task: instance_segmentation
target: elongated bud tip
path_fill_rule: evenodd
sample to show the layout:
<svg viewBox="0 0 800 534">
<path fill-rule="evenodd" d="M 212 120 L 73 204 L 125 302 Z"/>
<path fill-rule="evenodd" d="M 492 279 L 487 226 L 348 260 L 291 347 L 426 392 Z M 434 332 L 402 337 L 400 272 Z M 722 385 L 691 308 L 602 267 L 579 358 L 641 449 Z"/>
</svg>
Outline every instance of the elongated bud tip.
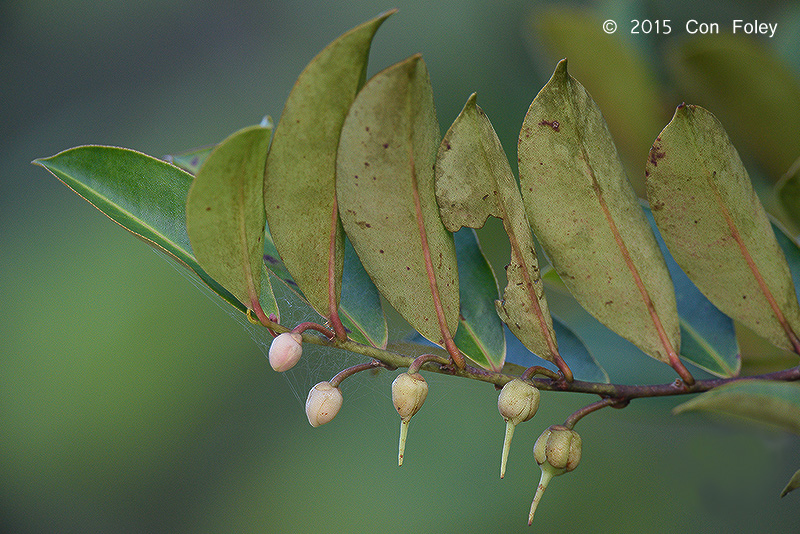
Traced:
<svg viewBox="0 0 800 534">
<path fill-rule="evenodd" d="M 542 472 L 541 477 L 534 497 L 529 515 L 529 525 L 531 524 L 537 507 L 546 488 L 552 478 L 574 470 L 580 462 L 582 449 L 582 440 L 576 432 L 562 425 L 552 425 L 541 434 L 534 446 L 534 457 Z"/>
<path fill-rule="evenodd" d="M 506 429 L 502 455 L 500 478 L 504 477 L 512 437 L 514 432 L 515 426 L 532 418 L 538 409 L 540 397 L 538 389 L 526 382 L 518 378 L 510 381 L 503 386 L 498 398 L 498 410 L 506 422 Z"/>
<path fill-rule="evenodd" d="M 398 447 L 399 451 L 398 456 L 398 465 L 402 467 L 409 422 L 422 406 L 428 394 L 428 385 L 424 378 L 420 373 L 409 373 L 405 372 L 398 375 L 392 385 L 392 401 L 401 419 L 400 435 Z"/>
<path fill-rule="evenodd" d="M 406 420 L 401 420 L 400 434 L 399 441 L 398 466 L 402 466 L 403 464 L 405 446 L 409 423 L 410 423 L 410 419 Z"/>
<path fill-rule="evenodd" d="M 302 354 L 302 337 L 300 334 L 287 332 L 279 335 L 273 340 L 269 350 L 269 361 L 271 366 L 275 371 L 282 372 L 286 371 L 294 367 L 299 360 Z"/>
<path fill-rule="evenodd" d="M 313 428 L 329 422 L 335 417 L 342 405 L 343 401 L 343 397 L 339 388 L 333 387 L 328 381 L 324 381 L 317 384 L 310 390 L 306 403 L 306 412 L 309 422 Z"/>
<path fill-rule="evenodd" d="M 553 476 L 555 476 L 551 469 L 542 469 L 541 477 L 534 496 L 529 514 L 528 523 L 529 527 L 532 523 L 533 519 L 536 510 L 545 490 Z"/>
<path fill-rule="evenodd" d="M 504 442 L 502 454 L 501 458 L 500 479 L 504 478 L 504 476 L 506 469 L 508 455 L 510 448 L 510 444 L 514 433 L 515 425 L 511 421 L 507 421 L 506 426 Z"/>
</svg>

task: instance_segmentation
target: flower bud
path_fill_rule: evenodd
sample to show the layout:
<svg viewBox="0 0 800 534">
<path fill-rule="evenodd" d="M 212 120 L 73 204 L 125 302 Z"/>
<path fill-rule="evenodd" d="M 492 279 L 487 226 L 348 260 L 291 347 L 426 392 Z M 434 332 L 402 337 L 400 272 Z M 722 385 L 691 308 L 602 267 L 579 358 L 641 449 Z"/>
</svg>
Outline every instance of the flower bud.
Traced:
<svg viewBox="0 0 800 534">
<path fill-rule="evenodd" d="M 552 478 L 573 470 L 577 467 L 581 459 L 582 441 L 578 433 L 562 425 L 554 425 L 546 429 L 537 440 L 534 446 L 534 457 L 542 472 L 540 481 L 534 497 L 529 515 L 529 526 L 532 522 L 534 514 L 543 493 Z"/>
<path fill-rule="evenodd" d="M 306 412 L 309 422 L 312 427 L 317 427 L 330 421 L 335 417 L 342 405 L 343 401 L 343 397 L 339 388 L 332 386 L 328 381 L 324 381 L 317 384 L 310 390 L 306 403 Z"/>
<path fill-rule="evenodd" d="M 397 376 L 392 385 L 392 397 L 393 403 L 398 413 L 401 417 L 401 425 L 399 443 L 398 465 L 402 466 L 403 463 L 404 451 L 408 428 L 409 423 L 412 416 L 417 413 L 422 406 L 427 396 L 428 390 L 428 385 L 424 378 L 421 374 L 417 373 L 410 374 L 406 372 Z"/>
<path fill-rule="evenodd" d="M 422 375 L 418 373 L 411 374 L 407 373 L 402 373 L 397 376 L 392 385 L 392 401 L 398 413 L 403 420 L 408 420 L 420 410 L 427 396 L 428 390 L 428 384 Z"/>
<path fill-rule="evenodd" d="M 512 380 L 505 384 L 498 398 L 498 408 L 504 419 L 516 425 L 529 420 L 534 416 L 538 408 L 540 395 L 538 389 L 532 385 L 518 378 Z"/>
<path fill-rule="evenodd" d="M 533 417 L 538 409 L 540 395 L 538 389 L 526 382 L 518 378 L 510 381 L 503 387 L 498 398 L 498 408 L 501 415 L 506 421 L 506 430 L 501 462 L 500 478 L 504 477 L 508 454 L 515 427 L 519 423 L 527 421 Z"/>
<path fill-rule="evenodd" d="M 275 371 L 282 372 L 289 370 L 298 362 L 302 354 L 302 337 L 300 334 L 287 332 L 279 335 L 273 340 L 269 350 L 269 361 L 271 366 Z"/>
<path fill-rule="evenodd" d="M 553 468 L 558 471 L 557 475 L 574 470 L 580 461 L 582 445 L 582 440 L 576 432 L 561 425 L 552 425 L 538 439 L 534 446 L 534 457 L 539 465 L 549 464 Z"/>
</svg>

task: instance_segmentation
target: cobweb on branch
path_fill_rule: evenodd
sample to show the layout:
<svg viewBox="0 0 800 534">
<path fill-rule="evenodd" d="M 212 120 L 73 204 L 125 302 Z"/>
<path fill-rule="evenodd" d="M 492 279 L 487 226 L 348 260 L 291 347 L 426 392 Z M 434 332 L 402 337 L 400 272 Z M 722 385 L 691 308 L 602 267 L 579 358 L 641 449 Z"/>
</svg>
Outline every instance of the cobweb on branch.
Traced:
<svg viewBox="0 0 800 534">
<path fill-rule="evenodd" d="M 310 389 L 319 382 L 329 380 L 343 369 L 369 360 L 364 356 L 346 351 L 305 343 L 301 359 L 293 369 L 282 373 L 299 405 L 304 409 L 306 398 Z M 161 251 L 153 249 L 159 255 L 165 258 L 170 265 L 247 331 L 253 341 L 263 354 L 265 366 L 269 366 L 267 359 L 270 346 L 273 338 L 265 327 L 251 323 L 244 314 L 223 300 L 204 283 L 182 265 L 178 265 L 171 257 Z M 382 369 L 373 371 L 362 372 L 350 377 L 343 382 L 341 388 L 346 399 L 352 402 L 367 395 L 374 401 L 391 403 L 391 382 L 396 374 Z M 291 327 L 302 322 L 310 321 L 319 323 L 324 320 L 311 308 L 299 299 L 289 290 L 278 283 L 274 287 L 281 315 L 281 324 Z M 373 411 L 361 410 L 367 415 L 375 417 Z"/>
</svg>

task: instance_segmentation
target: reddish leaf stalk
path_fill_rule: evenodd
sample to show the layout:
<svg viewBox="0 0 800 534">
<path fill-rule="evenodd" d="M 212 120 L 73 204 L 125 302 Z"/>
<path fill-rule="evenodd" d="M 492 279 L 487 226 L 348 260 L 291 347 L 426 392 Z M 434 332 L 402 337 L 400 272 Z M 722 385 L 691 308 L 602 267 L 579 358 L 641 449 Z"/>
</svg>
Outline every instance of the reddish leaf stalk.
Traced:
<svg viewBox="0 0 800 534">
<path fill-rule="evenodd" d="M 251 308 L 262 325 L 266 326 L 272 321 L 268 318 L 263 310 L 257 297 L 251 296 Z"/>
<path fill-rule="evenodd" d="M 522 255 L 520 251 L 520 246 L 515 233 L 510 227 L 510 224 L 502 202 L 500 204 L 503 211 L 503 220 L 505 229 L 508 236 L 512 252 L 517 259 L 517 263 L 521 266 L 524 284 L 535 315 L 538 321 L 540 329 L 544 335 L 550 355 L 568 383 L 574 379 L 571 370 L 561 356 L 556 343 L 547 324 L 546 319 L 539 303 L 533 283 L 529 272 L 527 266 L 522 260 Z"/>
<path fill-rule="evenodd" d="M 620 407 L 627 405 L 627 400 L 623 400 L 612 398 L 605 398 L 586 406 L 578 410 L 569 416 L 564 422 L 564 426 L 571 430 L 574 429 L 575 424 L 586 415 L 605 407 L 617 405 Z"/>
<path fill-rule="evenodd" d="M 335 333 L 323 326 L 316 323 L 310 322 L 305 322 L 297 325 L 290 331 L 293 333 L 297 333 L 301 334 L 307 330 L 311 329 L 319 332 L 323 334 L 330 340 L 334 340 L 336 337 Z"/>
<path fill-rule="evenodd" d="M 721 197 L 718 189 L 714 183 L 712 177 L 709 177 L 710 186 L 714 194 L 730 232 L 740 249 L 741 253 L 759 286 L 764 296 L 781 326 L 786 333 L 788 339 L 792 345 L 795 353 L 800 354 L 800 340 L 789 324 L 762 275 L 759 269 L 749 251 L 730 213 L 724 203 Z"/>
<path fill-rule="evenodd" d="M 647 308 L 660 340 L 666 351 L 670 366 L 674 369 L 685 383 L 691 385 L 696 381 L 680 360 L 678 354 L 670 341 L 656 310 L 653 302 L 636 267 L 613 219 L 604 198 L 603 193 L 591 167 L 587 165 L 592 178 L 593 188 L 622 256 L 632 275 Z M 584 153 L 584 161 L 589 157 Z"/>
<path fill-rule="evenodd" d="M 341 321 L 338 312 L 338 301 L 336 293 L 336 242 L 338 226 L 338 205 L 337 200 L 334 196 L 329 244 L 328 272 L 329 319 L 337 339 L 342 340 L 347 339 L 347 335 L 346 330 Z"/>
<path fill-rule="evenodd" d="M 412 190 L 417 223 L 421 240 L 421 245 L 435 309 L 443 340 L 446 349 L 456 366 L 460 369 L 464 369 L 465 365 L 465 361 L 463 356 L 455 344 L 445 318 L 430 252 L 425 225 L 423 218 L 420 198 L 419 194 L 414 161 L 413 154 L 409 153 L 409 157 L 411 168 Z"/>
<path fill-rule="evenodd" d="M 431 361 L 437 363 L 441 366 L 446 365 L 449 363 L 447 360 L 438 356 L 430 354 L 423 354 L 415 359 L 408 367 L 408 373 L 411 374 L 417 373 L 422 366 L 427 362 Z"/>
<path fill-rule="evenodd" d="M 557 380 L 560 378 L 558 374 L 544 367 L 540 366 L 532 366 L 527 368 L 520 377 L 523 380 L 529 380 L 536 375 L 541 375 L 551 379 L 552 380 Z M 573 381 L 572 377 L 571 379 L 567 381 Z"/>
</svg>

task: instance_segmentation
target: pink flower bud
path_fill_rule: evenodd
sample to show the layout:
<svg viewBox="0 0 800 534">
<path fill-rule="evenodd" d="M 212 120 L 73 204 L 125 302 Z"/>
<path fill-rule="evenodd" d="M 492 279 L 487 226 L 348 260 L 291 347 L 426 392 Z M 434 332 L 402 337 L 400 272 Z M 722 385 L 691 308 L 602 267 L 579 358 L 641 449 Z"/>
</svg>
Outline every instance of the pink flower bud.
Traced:
<svg viewBox="0 0 800 534">
<path fill-rule="evenodd" d="M 273 340 L 269 350 L 269 361 L 271 366 L 275 371 L 282 372 L 286 371 L 294 367 L 299 360 L 302 354 L 302 337 L 300 334 L 287 332 L 279 335 Z"/>
</svg>

